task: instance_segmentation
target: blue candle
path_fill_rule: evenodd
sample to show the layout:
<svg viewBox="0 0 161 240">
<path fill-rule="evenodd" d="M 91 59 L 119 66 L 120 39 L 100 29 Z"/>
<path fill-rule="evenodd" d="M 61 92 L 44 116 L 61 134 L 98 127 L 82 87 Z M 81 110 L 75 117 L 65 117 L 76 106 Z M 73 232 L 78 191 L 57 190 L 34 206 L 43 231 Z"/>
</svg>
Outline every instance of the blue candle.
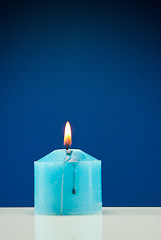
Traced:
<svg viewBox="0 0 161 240">
<path fill-rule="evenodd" d="M 102 209 L 102 200 L 101 177 L 101 161 L 95 158 L 80 150 L 74 149 L 68 150 L 62 149 L 60 150 L 56 150 L 47 155 L 39 160 L 34 162 L 34 199 L 35 211 L 37 214 L 58 215 L 71 215 L 92 214 L 96 214 L 101 213 Z"/>
</svg>

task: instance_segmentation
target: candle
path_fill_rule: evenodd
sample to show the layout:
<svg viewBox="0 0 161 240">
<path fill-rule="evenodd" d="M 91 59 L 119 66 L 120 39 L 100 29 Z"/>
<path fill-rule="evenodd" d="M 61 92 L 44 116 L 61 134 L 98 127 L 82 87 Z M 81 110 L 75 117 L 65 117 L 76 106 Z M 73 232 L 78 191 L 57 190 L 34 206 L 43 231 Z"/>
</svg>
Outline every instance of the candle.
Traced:
<svg viewBox="0 0 161 240">
<path fill-rule="evenodd" d="M 66 149 L 55 150 L 39 160 L 34 162 L 34 198 L 35 212 L 36 214 L 57 215 L 73 215 L 92 214 L 96 214 L 101 213 L 102 209 L 102 200 L 101 177 L 101 161 L 95 158 L 80 150 L 76 149 L 69 149 L 69 145 L 71 145 L 71 130 L 69 122 L 66 123 L 64 138 L 64 144 L 66 145 Z"/>
</svg>

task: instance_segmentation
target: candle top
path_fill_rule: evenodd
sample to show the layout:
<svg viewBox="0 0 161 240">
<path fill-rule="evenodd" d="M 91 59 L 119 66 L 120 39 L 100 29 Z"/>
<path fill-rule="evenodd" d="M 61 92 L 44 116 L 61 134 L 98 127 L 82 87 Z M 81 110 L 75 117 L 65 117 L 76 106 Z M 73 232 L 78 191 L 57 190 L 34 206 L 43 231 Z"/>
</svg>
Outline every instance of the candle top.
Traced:
<svg viewBox="0 0 161 240">
<path fill-rule="evenodd" d="M 94 161 L 99 161 L 99 160 L 84 152 L 78 149 L 70 149 L 71 153 L 72 154 L 68 155 L 66 150 L 64 149 L 57 149 L 59 150 L 54 150 L 54 151 L 48 154 L 39 160 L 37 161 L 40 162 L 63 162 L 67 160 L 71 162 Z"/>
</svg>

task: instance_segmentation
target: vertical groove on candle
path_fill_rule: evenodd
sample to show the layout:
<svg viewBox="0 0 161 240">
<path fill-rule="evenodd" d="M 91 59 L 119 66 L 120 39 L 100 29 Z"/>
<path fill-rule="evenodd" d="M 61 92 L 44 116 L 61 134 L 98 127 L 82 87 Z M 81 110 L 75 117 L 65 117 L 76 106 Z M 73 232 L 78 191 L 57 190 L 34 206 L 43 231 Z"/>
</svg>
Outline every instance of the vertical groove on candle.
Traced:
<svg viewBox="0 0 161 240">
<path fill-rule="evenodd" d="M 61 193 L 61 210 L 60 215 L 64 214 L 63 213 L 63 196 L 64 182 L 64 171 L 65 167 L 65 163 L 64 161 L 62 172 L 62 180 Z"/>
</svg>

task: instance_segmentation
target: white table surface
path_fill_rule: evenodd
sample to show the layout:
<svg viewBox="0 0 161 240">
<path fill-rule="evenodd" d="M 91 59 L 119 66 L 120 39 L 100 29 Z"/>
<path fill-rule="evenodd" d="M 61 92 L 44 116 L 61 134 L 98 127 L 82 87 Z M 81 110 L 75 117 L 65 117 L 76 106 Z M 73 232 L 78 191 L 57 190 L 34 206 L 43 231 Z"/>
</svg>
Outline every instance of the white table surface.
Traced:
<svg viewBox="0 0 161 240">
<path fill-rule="evenodd" d="M 98 216 L 93 215 L 89 216 L 42 216 L 34 215 L 34 208 L 0 208 L 0 240 L 37 240 L 106 240 L 110 240 L 114 239 L 121 240 L 161 240 L 161 208 L 103 208 L 103 214 Z"/>
</svg>

